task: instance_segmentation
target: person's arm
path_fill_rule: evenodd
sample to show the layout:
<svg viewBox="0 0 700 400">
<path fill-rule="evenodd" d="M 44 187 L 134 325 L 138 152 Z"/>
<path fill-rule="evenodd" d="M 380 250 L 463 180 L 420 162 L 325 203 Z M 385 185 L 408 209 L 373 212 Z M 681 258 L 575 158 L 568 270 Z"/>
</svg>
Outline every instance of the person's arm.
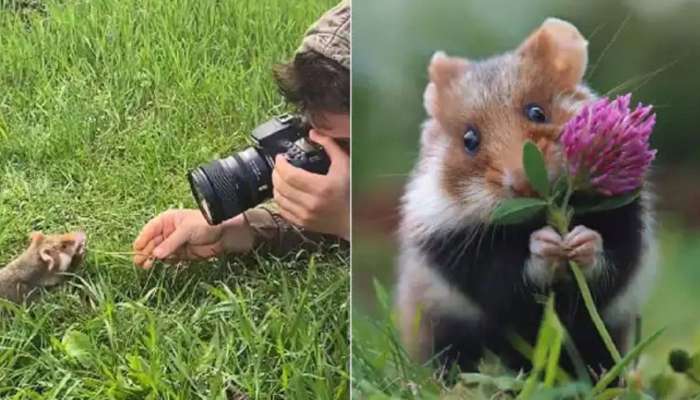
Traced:
<svg viewBox="0 0 700 400">
<path fill-rule="evenodd" d="M 142 229 L 140 233 L 133 243 L 134 257 L 133 261 L 137 266 L 147 269 L 151 267 L 156 259 L 172 263 L 182 261 L 206 259 L 230 253 L 245 253 L 253 249 L 256 234 L 241 214 L 216 226 L 209 225 L 199 210 L 191 209 L 167 210 L 150 220 Z"/>
<path fill-rule="evenodd" d="M 278 205 L 274 202 L 268 202 L 268 203 L 246 211 L 243 215 L 248 225 L 255 232 L 254 237 L 255 237 L 253 247 L 260 251 L 280 256 L 286 255 L 300 249 L 315 249 L 324 242 L 336 242 L 340 239 L 335 236 L 311 231 L 295 225 L 286 220 L 280 213 Z"/>
<path fill-rule="evenodd" d="M 145 269 L 150 269 L 156 260 L 172 263 L 202 260 L 233 253 L 247 253 L 256 248 L 280 256 L 302 248 L 316 248 L 323 240 L 336 240 L 332 236 L 308 231 L 290 224 L 278 212 L 274 202 L 248 210 L 243 214 L 228 220 L 217 226 L 210 226 L 198 210 L 191 209 L 169 210 L 160 214 L 145 225 L 134 242 L 134 264 Z"/>
</svg>

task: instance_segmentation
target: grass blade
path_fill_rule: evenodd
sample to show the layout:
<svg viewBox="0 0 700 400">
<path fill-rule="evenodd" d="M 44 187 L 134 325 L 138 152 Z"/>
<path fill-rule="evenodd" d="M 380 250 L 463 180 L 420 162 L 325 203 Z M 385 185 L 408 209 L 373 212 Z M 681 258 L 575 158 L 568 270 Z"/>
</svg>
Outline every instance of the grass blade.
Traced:
<svg viewBox="0 0 700 400">
<path fill-rule="evenodd" d="M 636 357 L 652 343 L 664 332 L 665 328 L 661 328 L 652 335 L 637 345 L 609 371 L 597 382 L 593 389 L 593 395 L 601 392 L 621 374 L 626 366 L 632 362 Z"/>
</svg>

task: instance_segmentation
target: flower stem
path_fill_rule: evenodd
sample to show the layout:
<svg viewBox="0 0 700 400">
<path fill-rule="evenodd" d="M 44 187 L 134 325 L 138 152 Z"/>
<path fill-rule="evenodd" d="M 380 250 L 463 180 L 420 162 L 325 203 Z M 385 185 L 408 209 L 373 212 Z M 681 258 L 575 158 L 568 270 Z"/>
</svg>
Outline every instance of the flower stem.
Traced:
<svg viewBox="0 0 700 400">
<path fill-rule="evenodd" d="M 569 260 L 569 264 L 588 312 L 599 334 L 615 363 L 619 363 L 622 359 L 621 355 L 614 343 L 596 307 L 592 294 L 581 269 L 575 262 Z M 570 210 L 569 203 L 573 191 L 574 181 L 569 177 L 567 190 L 561 207 L 549 206 L 549 221 L 559 232 L 562 237 L 568 235 L 571 216 L 573 214 Z"/>
<path fill-rule="evenodd" d="M 585 305 L 596 328 L 608 351 L 616 364 L 620 362 L 622 358 L 611 337 L 605 326 L 604 322 L 599 314 L 594 302 L 590 289 L 580 268 L 575 262 L 570 261 L 569 264 L 574 276 L 584 301 Z"/>
<path fill-rule="evenodd" d="M 562 203 L 561 210 L 567 210 L 569 207 L 569 202 L 574 190 L 574 180 L 573 178 L 569 176 L 568 179 L 567 192 L 566 190 L 565 195 Z M 567 228 L 568 230 L 568 225 Z"/>
</svg>

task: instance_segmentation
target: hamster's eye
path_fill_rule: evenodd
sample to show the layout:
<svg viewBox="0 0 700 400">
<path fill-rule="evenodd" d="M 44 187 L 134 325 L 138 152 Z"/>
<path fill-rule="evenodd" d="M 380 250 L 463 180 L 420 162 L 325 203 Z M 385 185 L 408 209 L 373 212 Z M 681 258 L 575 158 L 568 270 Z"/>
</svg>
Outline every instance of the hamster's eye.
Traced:
<svg viewBox="0 0 700 400">
<path fill-rule="evenodd" d="M 531 121 L 537 123 L 543 123 L 547 121 L 547 119 L 543 109 L 536 104 L 530 104 L 525 107 L 525 113 L 527 118 Z"/>
<path fill-rule="evenodd" d="M 465 149 L 470 155 L 474 155 L 477 151 L 479 147 L 480 143 L 480 135 L 477 129 L 471 126 L 467 128 L 467 129 L 464 135 L 464 145 Z"/>
</svg>

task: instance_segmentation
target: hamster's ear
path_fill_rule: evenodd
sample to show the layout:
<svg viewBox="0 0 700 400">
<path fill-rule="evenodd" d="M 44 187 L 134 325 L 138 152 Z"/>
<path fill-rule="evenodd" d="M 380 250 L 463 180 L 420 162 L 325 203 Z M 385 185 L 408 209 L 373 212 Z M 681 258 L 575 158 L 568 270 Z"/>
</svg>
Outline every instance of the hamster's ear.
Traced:
<svg viewBox="0 0 700 400">
<path fill-rule="evenodd" d="M 31 244 L 40 243 L 45 237 L 43 233 L 38 231 L 34 231 L 29 235 L 30 241 Z"/>
<path fill-rule="evenodd" d="M 46 265 L 49 272 L 52 272 L 54 269 L 58 267 L 58 265 L 56 265 L 56 261 L 50 249 L 42 249 L 39 254 L 41 259 Z"/>
<path fill-rule="evenodd" d="M 429 116 L 434 117 L 437 109 L 437 97 L 436 88 L 434 83 L 430 82 L 427 86 L 424 93 L 423 99 L 424 107 Z"/>
<path fill-rule="evenodd" d="M 468 60 L 461 58 L 447 56 L 443 51 L 438 51 L 432 56 L 428 70 L 430 81 L 439 87 L 447 84 L 465 73 L 468 66 Z"/>
<path fill-rule="evenodd" d="M 443 51 L 436 51 L 432 57 L 428 68 L 428 72 L 430 81 L 424 93 L 424 107 L 430 116 L 435 116 L 437 108 L 438 93 L 441 89 L 446 87 L 453 81 L 457 79 L 466 72 L 469 63 L 466 59 L 447 56 Z"/>
<path fill-rule="evenodd" d="M 555 18 L 549 18 L 522 43 L 517 52 L 526 60 L 530 60 L 536 65 L 541 67 L 540 72 L 548 75 L 563 88 L 572 89 L 581 82 L 586 69 L 588 60 L 587 47 L 588 43 L 575 26 L 568 22 Z"/>
</svg>

